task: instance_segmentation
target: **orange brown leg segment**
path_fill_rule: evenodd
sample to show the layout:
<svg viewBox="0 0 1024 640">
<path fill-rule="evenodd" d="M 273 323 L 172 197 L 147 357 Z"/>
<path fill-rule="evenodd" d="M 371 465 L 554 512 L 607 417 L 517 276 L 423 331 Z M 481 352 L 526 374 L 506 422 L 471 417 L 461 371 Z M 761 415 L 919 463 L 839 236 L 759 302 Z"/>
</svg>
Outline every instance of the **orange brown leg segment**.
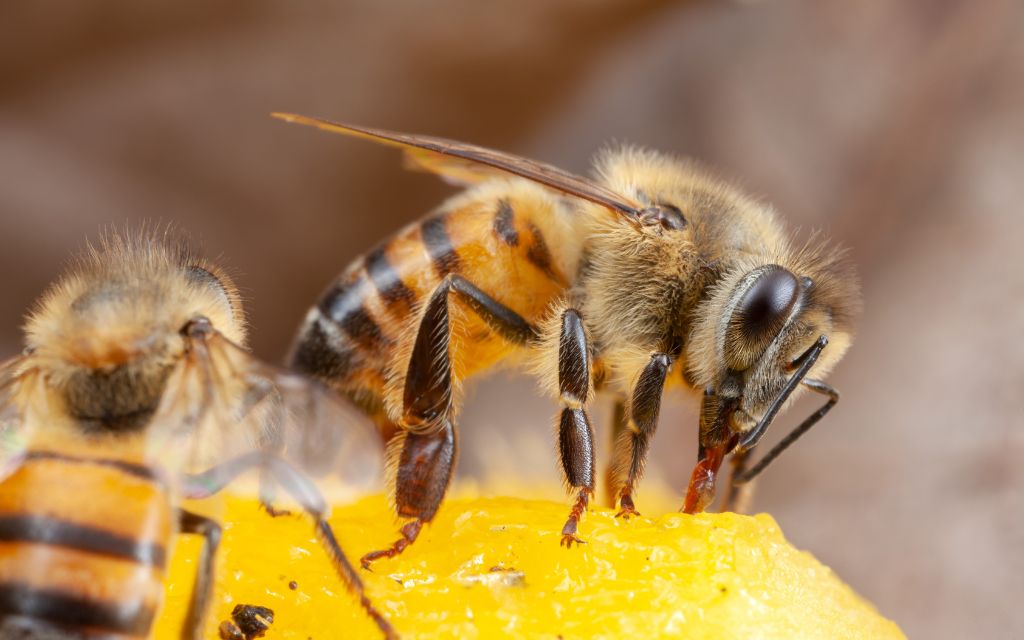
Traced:
<svg viewBox="0 0 1024 640">
<path fill-rule="evenodd" d="M 692 473 L 682 511 L 691 514 L 703 512 L 714 499 L 717 476 L 720 467 L 726 453 L 726 445 L 721 445 L 702 450 L 699 460 Z"/>
<path fill-rule="evenodd" d="M 706 392 L 703 398 L 700 423 L 698 461 L 692 473 L 682 511 L 691 514 L 704 511 L 714 499 L 718 472 L 726 455 L 732 451 L 738 443 L 738 436 L 732 433 L 729 427 L 731 417 L 739 402 L 738 397 L 720 397 L 710 392 Z"/>
</svg>

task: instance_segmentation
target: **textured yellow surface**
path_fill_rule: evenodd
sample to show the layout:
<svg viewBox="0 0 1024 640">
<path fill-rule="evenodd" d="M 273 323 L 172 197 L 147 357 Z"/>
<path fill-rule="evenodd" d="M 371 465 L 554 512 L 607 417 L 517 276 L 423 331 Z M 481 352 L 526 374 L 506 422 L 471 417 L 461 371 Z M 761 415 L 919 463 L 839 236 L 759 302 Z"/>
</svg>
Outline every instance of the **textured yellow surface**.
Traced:
<svg viewBox="0 0 1024 640">
<path fill-rule="evenodd" d="M 559 529 L 567 510 L 565 504 L 507 498 L 471 499 L 450 499 L 415 544 L 399 558 L 377 562 L 372 573 L 361 571 L 370 597 L 404 637 L 427 638 L 559 637 L 566 638 L 903 638 L 904 634 L 809 554 L 796 550 L 786 541 L 772 517 L 705 514 L 694 516 L 672 513 L 655 518 L 615 519 L 611 510 L 598 509 L 587 514 L 579 531 L 589 544 L 569 550 L 559 547 Z M 217 592 L 207 628 L 209 637 L 217 638 L 216 627 L 238 602 L 272 607 L 277 617 L 267 639 L 379 638 L 379 633 L 328 567 L 324 554 L 312 539 L 310 522 L 298 516 L 273 519 L 258 509 L 254 501 L 231 499 L 226 506 L 224 539 Z M 395 539 L 395 521 L 382 497 L 374 497 L 335 511 L 331 521 L 351 561 Z M 184 536 L 175 554 L 167 601 L 155 637 L 176 638 L 188 595 L 197 544 Z"/>
</svg>

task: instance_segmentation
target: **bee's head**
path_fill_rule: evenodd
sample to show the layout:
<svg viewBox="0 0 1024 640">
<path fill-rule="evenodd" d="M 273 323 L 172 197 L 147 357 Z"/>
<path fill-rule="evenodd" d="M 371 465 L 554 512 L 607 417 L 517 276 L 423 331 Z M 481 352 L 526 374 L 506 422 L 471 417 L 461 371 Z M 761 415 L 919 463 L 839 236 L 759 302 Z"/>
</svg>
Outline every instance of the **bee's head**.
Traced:
<svg viewBox="0 0 1024 640">
<path fill-rule="evenodd" d="M 236 342 L 244 341 L 244 325 L 235 287 L 227 277 L 176 245 L 169 245 L 148 233 L 135 236 L 112 235 L 104 239 L 99 247 L 91 249 L 44 294 L 26 325 L 27 346 L 37 367 L 46 372 L 47 384 L 61 396 L 71 416 L 109 428 L 125 428 L 138 424 L 157 405 L 169 374 L 186 347 L 181 332 L 192 318 L 204 316 L 220 331 Z"/>
<path fill-rule="evenodd" d="M 691 379 L 705 390 L 705 406 L 702 419 L 709 429 L 718 428 L 718 440 L 734 436 L 738 439 L 754 428 L 783 391 L 794 374 L 814 347 L 818 357 L 806 374 L 807 379 L 819 378 L 827 374 L 843 355 L 852 338 L 852 321 L 860 306 L 859 288 L 856 279 L 840 253 L 820 247 L 794 252 L 782 251 L 775 259 L 747 258 L 726 273 L 712 290 L 697 314 L 687 356 Z M 822 349 L 815 346 L 823 336 L 828 344 Z"/>
</svg>

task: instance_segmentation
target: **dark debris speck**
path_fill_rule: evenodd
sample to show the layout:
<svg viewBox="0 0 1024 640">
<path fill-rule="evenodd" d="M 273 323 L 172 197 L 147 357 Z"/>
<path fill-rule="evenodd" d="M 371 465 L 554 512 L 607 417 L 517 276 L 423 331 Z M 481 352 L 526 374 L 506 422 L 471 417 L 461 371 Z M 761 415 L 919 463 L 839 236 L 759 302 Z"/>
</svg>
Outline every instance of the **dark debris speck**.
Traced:
<svg viewBox="0 0 1024 640">
<path fill-rule="evenodd" d="M 274 620 L 274 612 L 270 608 L 254 605 L 239 604 L 232 611 L 232 618 L 244 635 L 245 640 L 263 637 Z"/>
</svg>

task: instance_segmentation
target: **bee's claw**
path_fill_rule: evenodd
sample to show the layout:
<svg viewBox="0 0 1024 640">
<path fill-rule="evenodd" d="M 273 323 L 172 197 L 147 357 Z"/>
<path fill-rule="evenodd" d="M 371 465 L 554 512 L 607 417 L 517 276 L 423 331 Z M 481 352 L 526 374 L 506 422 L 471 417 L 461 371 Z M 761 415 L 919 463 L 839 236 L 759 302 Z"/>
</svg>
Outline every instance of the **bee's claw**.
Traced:
<svg viewBox="0 0 1024 640">
<path fill-rule="evenodd" d="M 387 555 L 385 553 L 377 551 L 378 552 L 372 552 L 365 555 L 360 559 L 361 566 L 364 570 L 372 572 L 372 564 L 375 560 L 383 555 Z"/>
<path fill-rule="evenodd" d="M 620 517 L 628 521 L 630 517 L 637 517 L 641 516 L 640 512 L 636 511 L 635 507 L 629 506 L 621 508 L 615 517 L 618 518 Z"/>
<path fill-rule="evenodd" d="M 573 534 L 563 534 L 561 539 L 560 546 L 564 546 L 568 549 L 571 548 L 573 543 L 575 543 L 578 545 L 586 544 L 586 541 L 581 539 L 577 535 Z"/>
<path fill-rule="evenodd" d="M 626 520 L 633 516 L 639 517 L 641 514 L 636 509 L 632 497 L 632 491 L 631 487 L 626 487 L 620 492 L 619 499 L 620 510 L 615 517 L 617 518 L 621 517 Z"/>
<path fill-rule="evenodd" d="M 261 502 L 260 505 L 266 513 L 270 516 L 275 518 L 280 517 L 293 515 L 291 511 L 286 509 L 278 509 L 269 503 Z"/>
</svg>

